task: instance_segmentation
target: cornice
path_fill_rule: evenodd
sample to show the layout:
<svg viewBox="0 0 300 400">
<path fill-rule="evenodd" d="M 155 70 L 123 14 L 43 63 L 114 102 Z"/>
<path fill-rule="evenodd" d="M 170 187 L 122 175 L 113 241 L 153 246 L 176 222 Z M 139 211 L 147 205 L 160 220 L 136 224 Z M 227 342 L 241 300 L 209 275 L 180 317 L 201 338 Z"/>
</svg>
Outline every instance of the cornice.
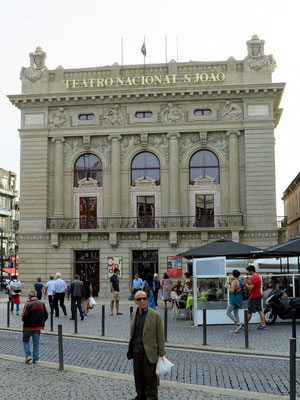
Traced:
<svg viewBox="0 0 300 400">
<path fill-rule="evenodd" d="M 20 108 L 27 104 L 31 106 L 34 104 L 38 107 L 43 105 L 48 106 L 52 104 L 67 104 L 71 102 L 76 102 L 80 103 L 88 101 L 94 102 L 105 101 L 120 102 L 124 101 L 141 99 L 154 100 L 158 98 L 163 98 L 176 97 L 184 98 L 189 96 L 191 99 L 196 97 L 215 100 L 217 98 L 232 96 L 243 98 L 253 95 L 258 96 L 269 96 L 277 98 L 276 102 L 279 103 L 286 83 L 269 83 L 265 84 L 246 84 L 215 86 L 181 86 L 167 87 L 131 88 L 105 89 L 101 90 L 97 89 L 92 89 L 68 92 L 52 93 L 31 94 L 9 95 L 8 98 L 12 104 Z"/>
</svg>

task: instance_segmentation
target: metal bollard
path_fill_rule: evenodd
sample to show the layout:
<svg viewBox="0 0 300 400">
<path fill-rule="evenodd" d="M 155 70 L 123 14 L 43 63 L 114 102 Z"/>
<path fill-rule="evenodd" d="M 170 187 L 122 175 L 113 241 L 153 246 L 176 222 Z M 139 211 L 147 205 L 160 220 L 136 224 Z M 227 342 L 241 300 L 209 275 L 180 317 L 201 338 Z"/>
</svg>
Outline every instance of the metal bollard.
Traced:
<svg viewBox="0 0 300 400">
<path fill-rule="evenodd" d="M 248 311 L 246 310 L 244 310 L 244 317 L 245 333 L 245 348 L 248 349 L 249 347 L 249 339 L 248 322 Z"/>
<path fill-rule="evenodd" d="M 8 301 L 7 304 L 7 327 L 10 327 L 10 301 Z"/>
<path fill-rule="evenodd" d="M 74 307 L 74 333 L 77 334 L 78 332 L 78 326 L 77 311 L 77 304 L 75 304 Z"/>
<path fill-rule="evenodd" d="M 50 310 L 50 331 L 53 332 L 53 321 L 54 307 L 53 303 L 51 303 Z"/>
<path fill-rule="evenodd" d="M 296 338 L 291 338 L 290 341 L 290 400 L 296 400 Z"/>
<path fill-rule="evenodd" d="M 294 309 L 292 309 L 292 338 L 296 338 L 296 310 Z"/>
<path fill-rule="evenodd" d="M 206 311 L 208 310 L 204 309 L 203 310 L 203 345 L 207 345 L 207 320 L 206 315 L 207 317 Z"/>
<path fill-rule="evenodd" d="M 62 329 L 62 325 L 58 325 L 58 346 L 59 364 L 59 370 L 63 370 L 64 369 L 63 356 L 63 342 Z"/>
<path fill-rule="evenodd" d="M 102 305 L 102 336 L 105 336 L 105 305 Z"/>
<path fill-rule="evenodd" d="M 165 342 L 167 342 L 167 333 L 168 325 L 167 327 L 168 323 L 168 310 L 165 306 L 164 311 L 164 332 Z"/>
<path fill-rule="evenodd" d="M 130 306 L 130 316 L 131 318 L 131 314 L 133 313 L 133 306 Z"/>
</svg>

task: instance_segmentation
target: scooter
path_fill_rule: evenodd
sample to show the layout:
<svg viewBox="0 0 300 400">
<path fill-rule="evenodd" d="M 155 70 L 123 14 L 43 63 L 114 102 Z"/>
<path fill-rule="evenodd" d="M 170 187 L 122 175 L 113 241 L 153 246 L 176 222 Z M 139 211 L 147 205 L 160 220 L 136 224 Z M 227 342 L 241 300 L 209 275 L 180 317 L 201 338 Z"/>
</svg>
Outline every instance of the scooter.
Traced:
<svg viewBox="0 0 300 400">
<path fill-rule="evenodd" d="M 281 299 L 286 290 L 273 289 L 270 293 L 266 301 L 267 306 L 264 310 L 265 317 L 267 325 L 272 325 L 276 322 L 277 316 L 281 319 L 284 320 L 288 319 L 292 319 L 292 310 L 295 310 L 295 317 L 300 320 L 300 297 L 294 297 L 289 301 L 288 305 L 281 301 Z"/>
</svg>

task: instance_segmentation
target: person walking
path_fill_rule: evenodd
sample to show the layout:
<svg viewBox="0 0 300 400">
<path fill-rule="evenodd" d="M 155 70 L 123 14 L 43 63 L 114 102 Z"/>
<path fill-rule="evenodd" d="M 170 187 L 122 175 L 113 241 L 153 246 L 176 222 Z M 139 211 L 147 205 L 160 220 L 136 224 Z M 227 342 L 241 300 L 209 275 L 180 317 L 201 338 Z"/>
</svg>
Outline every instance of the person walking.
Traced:
<svg viewBox="0 0 300 400">
<path fill-rule="evenodd" d="M 68 301 L 71 294 L 71 316 L 70 320 L 74 320 L 75 318 L 75 305 L 77 304 L 78 309 L 80 313 L 81 319 L 82 320 L 84 320 L 84 313 L 81 306 L 81 301 L 84 300 L 85 296 L 85 292 L 83 283 L 80 279 L 80 276 L 76 274 L 74 279 L 71 283 L 68 290 Z"/>
<path fill-rule="evenodd" d="M 158 294 L 160 290 L 160 281 L 157 273 L 155 273 L 153 277 L 154 277 L 153 281 L 155 286 L 154 297 L 155 305 L 157 308 L 158 304 L 157 300 L 158 298 Z"/>
<path fill-rule="evenodd" d="M 165 304 L 165 308 L 167 308 L 167 302 L 171 300 L 171 293 L 172 281 L 169 277 L 167 273 L 165 272 L 161 283 L 162 293 L 162 298 Z"/>
<path fill-rule="evenodd" d="M 156 365 L 159 357 L 165 356 L 165 345 L 161 315 L 147 306 L 147 294 L 143 291 L 138 291 L 135 295 L 135 302 L 137 306 L 137 310 L 132 313 L 130 327 L 130 339 L 127 357 L 129 359 L 133 359 L 133 367 L 135 384 L 137 395 L 134 400 L 150 399 L 158 400 L 158 379 L 156 375 Z"/>
<path fill-rule="evenodd" d="M 52 308 L 53 302 L 52 298 L 53 292 L 55 289 L 55 283 L 54 276 L 51 275 L 49 278 L 49 280 L 46 284 L 45 290 L 44 293 L 44 300 L 48 294 L 48 300 L 50 309 Z"/>
<path fill-rule="evenodd" d="M 132 294 L 135 294 L 139 289 L 140 291 L 144 283 L 142 279 L 140 278 L 138 274 L 135 274 L 135 278 L 133 279 L 132 288 Z"/>
<path fill-rule="evenodd" d="M 248 276 L 244 278 L 244 283 L 245 287 L 249 290 L 250 294 L 248 305 L 248 323 L 251 319 L 254 312 L 259 312 L 260 317 L 261 321 L 261 325 L 259 325 L 257 329 L 262 330 L 266 330 L 267 328 L 264 313 L 262 309 L 262 298 L 261 285 L 262 281 L 260 276 L 256 272 L 254 265 L 249 265 L 246 269 L 246 273 L 251 276 L 250 282 Z"/>
<path fill-rule="evenodd" d="M 238 270 L 233 270 L 233 280 L 230 280 L 229 285 L 226 281 L 225 285 L 229 293 L 229 303 L 226 314 L 235 324 L 235 328 L 233 332 L 238 332 L 242 328 L 242 324 L 240 324 L 239 315 L 239 310 L 242 305 L 242 299 L 243 283 L 241 279 L 239 279 L 240 273 Z"/>
<path fill-rule="evenodd" d="M 25 363 L 28 363 L 32 360 L 30 348 L 30 337 L 32 337 L 33 345 L 33 363 L 37 364 L 39 361 L 39 354 L 40 332 L 45 326 L 45 322 L 48 317 L 48 313 L 45 304 L 39 300 L 36 296 L 35 290 L 30 290 L 28 294 L 28 300 L 24 307 L 22 315 L 23 327 L 23 345 L 25 356 Z"/>
<path fill-rule="evenodd" d="M 43 290 L 44 285 L 41 283 L 41 279 L 39 276 L 36 280 L 36 283 L 34 283 L 34 289 L 36 290 L 37 296 L 37 297 L 40 301 L 44 292 L 44 288 Z"/>
<path fill-rule="evenodd" d="M 116 303 L 115 308 L 116 306 L 116 315 L 123 315 L 123 313 L 119 312 L 120 289 L 119 287 L 118 268 L 116 268 L 114 269 L 114 273 L 110 278 L 110 285 L 112 296 L 110 307 L 111 311 L 110 316 L 113 316 L 114 301 Z"/>
<path fill-rule="evenodd" d="M 67 316 L 66 308 L 64 304 L 65 292 L 67 288 L 67 286 L 64 280 L 62 279 L 61 278 L 61 274 L 56 272 L 55 277 L 55 284 L 54 289 L 52 295 L 52 299 L 54 303 L 55 315 L 55 317 L 59 317 L 59 311 L 58 302 L 63 311 L 64 315 Z"/>
<path fill-rule="evenodd" d="M 11 313 L 13 313 L 14 309 L 14 304 L 16 304 L 16 315 L 19 315 L 20 299 L 21 287 L 21 283 L 17 276 L 15 274 L 9 285 L 9 295 L 11 303 Z"/>
<path fill-rule="evenodd" d="M 88 304 L 89 306 L 89 300 L 92 295 L 92 284 L 86 279 L 86 275 L 84 273 L 82 276 L 82 280 L 84 287 L 84 293 L 85 291 L 84 299 L 82 304 L 83 312 L 84 310 L 84 315 L 87 316 L 89 311 Z"/>
<path fill-rule="evenodd" d="M 153 281 L 153 278 L 151 273 L 146 274 L 146 278 L 142 288 L 143 291 L 146 291 L 147 295 L 147 306 L 153 309 L 154 310 L 156 310 L 154 295 L 155 289 L 155 285 Z"/>
</svg>

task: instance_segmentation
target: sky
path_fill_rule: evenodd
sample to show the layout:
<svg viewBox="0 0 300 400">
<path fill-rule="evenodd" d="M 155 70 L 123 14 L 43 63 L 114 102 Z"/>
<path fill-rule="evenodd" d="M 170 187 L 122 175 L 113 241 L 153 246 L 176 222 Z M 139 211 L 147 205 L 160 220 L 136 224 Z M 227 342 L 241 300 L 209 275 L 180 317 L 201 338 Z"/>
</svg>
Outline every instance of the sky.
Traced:
<svg viewBox="0 0 300 400">
<path fill-rule="evenodd" d="M 298 70 L 300 58 L 299 52 L 300 22 L 300 0 L 243 0 L 217 0 L 213 1 L 193 0 L 112 0 L 108 1 L 94 0 L 81 1 L 77 0 L 0 0 L 0 149 L 0 167 L 17 172 L 19 177 L 20 159 L 20 145 L 18 129 L 20 128 L 20 111 L 9 102 L 7 95 L 21 93 L 21 83 L 19 76 L 21 68 L 29 66 L 29 55 L 37 46 L 41 46 L 47 53 L 46 66 L 52 70 L 61 65 L 65 68 L 79 68 L 111 65 L 115 62 L 121 63 L 121 37 L 123 37 L 123 64 L 143 64 L 143 56 L 140 51 L 145 35 L 147 52 L 146 63 L 156 63 L 165 62 L 165 35 L 167 35 L 167 60 L 177 59 L 176 37 L 178 39 L 178 61 L 225 61 L 231 56 L 238 60 L 244 59 L 247 54 L 246 42 L 255 34 L 265 41 L 265 54 L 273 54 L 278 65 L 273 75 L 273 82 L 285 82 L 286 86 L 280 106 L 284 110 L 279 124 L 275 132 L 277 215 L 283 216 L 283 203 L 281 199 L 283 192 L 300 171 L 299 150 L 300 146 L 299 111 L 300 76 Z"/>
</svg>

